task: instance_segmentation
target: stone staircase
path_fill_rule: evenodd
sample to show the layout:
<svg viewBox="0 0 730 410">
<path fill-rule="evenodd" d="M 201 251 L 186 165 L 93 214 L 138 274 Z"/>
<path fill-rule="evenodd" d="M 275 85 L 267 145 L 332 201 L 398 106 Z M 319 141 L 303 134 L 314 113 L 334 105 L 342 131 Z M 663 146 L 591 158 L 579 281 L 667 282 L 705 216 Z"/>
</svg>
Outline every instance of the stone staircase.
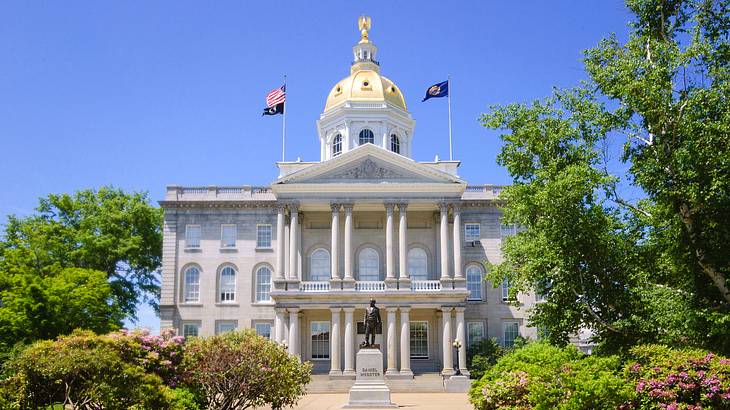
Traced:
<svg viewBox="0 0 730 410">
<path fill-rule="evenodd" d="M 430 392 L 445 392 L 443 377 L 438 373 L 425 373 L 423 374 L 416 374 L 413 379 L 400 379 L 390 380 L 386 378 L 386 383 L 392 392 L 398 393 L 405 392 L 411 393 Z M 313 375 L 312 380 L 306 387 L 307 393 L 347 393 L 352 385 L 354 384 L 354 380 L 330 380 L 329 375 Z"/>
</svg>

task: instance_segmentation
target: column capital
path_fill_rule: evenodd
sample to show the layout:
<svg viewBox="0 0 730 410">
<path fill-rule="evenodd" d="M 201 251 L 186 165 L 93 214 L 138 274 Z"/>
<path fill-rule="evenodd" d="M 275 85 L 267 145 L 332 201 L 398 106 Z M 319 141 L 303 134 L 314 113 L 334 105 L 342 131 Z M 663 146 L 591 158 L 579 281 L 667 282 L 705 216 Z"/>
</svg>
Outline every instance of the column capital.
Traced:
<svg viewBox="0 0 730 410">
<path fill-rule="evenodd" d="M 330 203 L 330 207 L 332 212 L 335 213 L 339 213 L 341 206 L 341 204 L 332 202 L 334 203 Z"/>
<path fill-rule="evenodd" d="M 398 311 L 399 307 L 397 306 L 386 306 L 385 308 L 388 313 L 396 313 Z"/>
<path fill-rule="evenodd" d="M 408 204 L 407 202 L 400 202 L 397 204 L 399 212 L 404 212 L 407 210 Z"/>
<path fill-rule="evenodd" d="M 402 314 L 405 313 L 409 313 L 411 309 L 411 307 L 402 306 L 398 308 Z"/>
<path fill-rule="evenodd" d="M 329 310 L 333 313 L 338 313 L 343 309 L 340 307 L 334 307 Z"/>
<path fill-rule="evenodd" d="M 460 313 L 464 313 L 465 309 L 465 307 L 457 306 L 459 307 L 454 307 L 454 311 L 458 314 Z"/>
<path fill-rule="evenodd" d="M 299 308 L 287 308 L 287 310 L 291 313 L 299 313 L 301 309 Z"/>
<path fill-rule="evenodd" d="M 285 308 L 276 307 L 275 310 L 276 313 L 282 313 L 282 314 L 287 312 L 287 309 Z"/>
<path fill-rule="evenodd" d="M 290 212 L 290 213 L 295 214 L 293 213 L 298 213 L 299 205 L 299 203 L 297 202 L 289 202 L 288 205 Z"/>
<path fill-rule="evenodd" d="M 449 202 L 441 202 L 438 204 L 439 208 L 439 209 L 442 214 L 444 213 L 448 213 L 449 206 Z"/>
<path fill-rule="evenodd" d="M 440 310 L 445 314 L 449 313 L 455 308 L 448 306 L 450 307 L 440 307 L 439 310 Z"/>
<path fill-rule="evenodd" d="M 452 210 L 455 214 L 458 213 L 460 213 L 461 209 L 461 204 L 457 202 L 455 202 L 451 204 Z"/>
<path fill-rule="evenodd" d="M 281 213 L 285 212 L 287 204 L 279 202 L 280 203 L 276 203 L 275 207 L 277 211 L 277 212 Z"/>
<path fill-rule="evenodd" d="M 346 313 L 353 313 L 355 310 L 355 308 L 353 307 L 342 307 L 342 310 Z"/>
<path fill-rule="evenodd" d="M 352 213 L 354 205 L 355 204 L 349 203 L 343 203 L 342 206 L 346 214 L 347 213 Z"/>
<path fill-rule="evenodd" d="M 386 212 L 388 215 L 392 215 L 396 204 L 391 202 L 385 202 L 384 205 Z"/>
</svg>

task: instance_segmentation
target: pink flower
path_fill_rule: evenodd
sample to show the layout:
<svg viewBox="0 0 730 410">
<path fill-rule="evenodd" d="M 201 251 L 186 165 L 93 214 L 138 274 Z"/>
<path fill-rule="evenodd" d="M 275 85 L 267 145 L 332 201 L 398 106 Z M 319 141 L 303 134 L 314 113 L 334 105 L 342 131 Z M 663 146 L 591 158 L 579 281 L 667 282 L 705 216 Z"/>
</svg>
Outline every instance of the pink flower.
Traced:
<svg viewBox="0 0 730 410">
<path fill-rule="evenodd" d="M 635 363 L 630 367 L 630 371 L 633 372 L 638 372 L 640 370 L 641 366 L 639 363 Z"/>
</svg>

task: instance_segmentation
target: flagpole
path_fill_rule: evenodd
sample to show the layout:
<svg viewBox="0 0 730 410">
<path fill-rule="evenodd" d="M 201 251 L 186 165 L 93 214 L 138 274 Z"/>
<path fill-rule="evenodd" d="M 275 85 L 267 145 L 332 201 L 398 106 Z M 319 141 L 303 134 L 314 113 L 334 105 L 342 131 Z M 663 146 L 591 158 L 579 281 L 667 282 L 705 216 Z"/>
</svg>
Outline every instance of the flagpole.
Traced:
<svg viewBox="0 0 730 410">
<path fill-rule="evenodd" d="M 452 88 L 450 83 L 451 77 L 449 73 L 448 78 L 448 91 L 447 95 L 448 101 L 448 112 L 449 134 L 449 157 L 450 161 L 453 161 L 453 153 L 452 132 L 452 128 L 451 105 L 451 96 Z"/>
<path fill-rule="evenodd" d="M 282 162 L 285 162 L 285 157 L 286 137 L 286 113 L 287 109 L 286 106 L 286 102 L 284 102 L 283 112 L 282 129 Z M 284 74 L 284 87 L 286 90 L 286 78 L 287 78 L 286 74 Z"/>
</svg>

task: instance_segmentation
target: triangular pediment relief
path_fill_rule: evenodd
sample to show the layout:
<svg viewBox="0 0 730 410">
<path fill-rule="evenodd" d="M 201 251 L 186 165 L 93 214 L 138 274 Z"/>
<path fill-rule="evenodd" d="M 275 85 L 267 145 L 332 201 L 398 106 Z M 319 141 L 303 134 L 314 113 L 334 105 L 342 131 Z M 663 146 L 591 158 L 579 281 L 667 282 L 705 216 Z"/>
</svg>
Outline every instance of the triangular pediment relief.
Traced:
<svg viewBox="0 0 730 410">
<path fill-rule="evenodd" d="M 464 183 L 458 177 L 430 168 L 410 159 L 374 146 L 364 146 L 335 158 L 321 163 L 282 178 L 275 183 L 286 184 L 357 183 Z"/>
</svg>

